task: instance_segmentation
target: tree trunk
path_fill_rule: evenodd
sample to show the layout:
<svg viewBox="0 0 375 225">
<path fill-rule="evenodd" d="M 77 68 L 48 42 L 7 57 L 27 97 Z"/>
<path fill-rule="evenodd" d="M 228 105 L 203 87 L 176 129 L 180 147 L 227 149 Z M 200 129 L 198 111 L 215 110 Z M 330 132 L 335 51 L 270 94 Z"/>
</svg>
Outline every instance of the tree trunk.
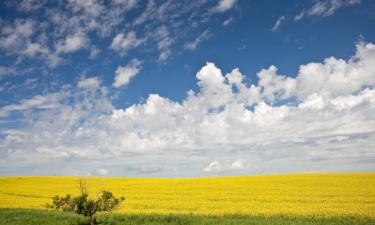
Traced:
<svg viewBox="0 0 375 225">
<path fill-rule="evenodd" d="M 95 217 L 90 217 L 90 225 L 96 225 L 97 224 L 96 219 Z"/>
</svg>

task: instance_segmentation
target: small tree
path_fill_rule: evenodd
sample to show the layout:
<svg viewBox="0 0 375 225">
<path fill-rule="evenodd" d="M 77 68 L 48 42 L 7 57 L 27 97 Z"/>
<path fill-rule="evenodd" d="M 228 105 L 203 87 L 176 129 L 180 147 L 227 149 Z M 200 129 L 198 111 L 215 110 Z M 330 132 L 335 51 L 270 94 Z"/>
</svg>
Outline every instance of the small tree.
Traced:
<svg viewBox="0 0 375 225">
<path fill-rule="evenodd" d="M 90 199 L 87 190 L 87 181 L 81 177 L 77 179 L 77 186 L 80 191 L 80 195 L 76 197 L 72 197 L 69 193 L 66 197 L 54 196 L 52 199 L 52 204 L 47 204 L 47 207 L 57 210 L 64 211 L 68 211 L 76 213 L 82 215 L 88 219 L 91 225 L 97 224 L 95 214 L 100 211 L 111 211 L 121 204 L 125 199 L 122 195 L 120 198 L 116 198 L 110 191 L 104 190 L 100 191 L 98 195 L 97 199 Z"/>
</svg>

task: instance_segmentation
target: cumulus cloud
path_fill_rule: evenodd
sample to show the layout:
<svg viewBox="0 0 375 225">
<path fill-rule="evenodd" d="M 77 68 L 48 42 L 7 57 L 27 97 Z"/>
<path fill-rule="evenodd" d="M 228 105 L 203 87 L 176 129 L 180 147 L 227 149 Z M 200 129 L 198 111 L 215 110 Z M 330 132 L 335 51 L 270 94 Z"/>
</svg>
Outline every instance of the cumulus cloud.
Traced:
<svg viewBox="0 0 375 225">
<path fill-rule="evenodd" d="M 140 70 L 141 63 L 142 62 L 137 59 L 133 59 L 125 66 L 120 66 L 116 69 L 115 74 L 115 80 L 113 84 L 114 87 L 118 88 L 129 83 L 132 78 L 138 74 Z"/>
<path fill-rule="evenodd" d="M 82 78 L 76 86 L 69 89 L 69 95 L 51 100 L 50 96 L 35 97 L 0 109 L 4 117 L 15 111 L 23 113 L 27 122 L 23 128 L 5 129 L 1 131 L 4 138 L 0 140 L 0 168 L 3 173 L 10 173 L 20 168 L 34 168 L 30 173 L 41 171 L 54 163 L 68 161 L 73 163 L 76 170 L 88 167 L 93 171 L 97 168 L 105 168 L 109 171 L 120 171 L 124 174 L 124 168 L 145 168 L 146 164 L 168 169 L 151 171 L 154 176 L 198 176 L 206 173 L 234 174 L 327 171 L 347 171 L 372 170 L 375 157 L 375 45 L 370 43 L 358 43 L 355 54 L 347 60 L 330 57 L 319 63 L 317 62 L 301 65 L 296 75 L 278 75 L 275 65 L 258 72 L 259 82 L 249 85 L 238 68 L 225 74 L 213 63 L 207 63 L 196 74 L 198 88 L 196 92 L 190 90 L 182 101 L 174 101 L 154 93 L 149 95 L 145 101 L 123 108 L 114 108 L 105 88 L 93 78 Z M 71 172 L 72 165 L 68 165 L 59 172 Z M 142 176 L 142 170 L 133 170 L 136 175 Z M 31 106 L 39 110 L 27 111 Z M 89 92 L 83 88 L 96 89 Z M 43 107 L 51 103 L 53 107 Z"/>
</svg>

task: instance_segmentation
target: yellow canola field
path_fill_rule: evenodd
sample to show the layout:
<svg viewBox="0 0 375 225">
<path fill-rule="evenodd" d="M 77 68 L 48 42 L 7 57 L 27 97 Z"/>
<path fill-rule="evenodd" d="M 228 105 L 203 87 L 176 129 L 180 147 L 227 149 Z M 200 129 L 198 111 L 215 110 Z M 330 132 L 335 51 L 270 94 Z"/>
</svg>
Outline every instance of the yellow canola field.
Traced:
<svg viewBox="0 0 375 225">
<path fill-rule="evenodd" d="M 293 175 L 274 175 L 252 176 L 207 178 L 163 179 L 139 178 L 87 178 L 90 192 L 93 197 L 101 189 L 108 189 L 118 196 L 122 195 L 127 198 L 120 208 L 115 211 L 130 214 L 188 214 L 211 215 L 251 215 L 272 216 L 276 215 L 334 217 L 339 216 L 355 216 L 375 218 L 375 173 L 364 173 L 362 174 L 315 174 Z M 53 195 L 78 194 L 78 190 L 75 181 L 76 177 L 0 177 L 0 208 L 34 208 L 43 209 L 46 204 L 51 202 Z"/>
</svg>

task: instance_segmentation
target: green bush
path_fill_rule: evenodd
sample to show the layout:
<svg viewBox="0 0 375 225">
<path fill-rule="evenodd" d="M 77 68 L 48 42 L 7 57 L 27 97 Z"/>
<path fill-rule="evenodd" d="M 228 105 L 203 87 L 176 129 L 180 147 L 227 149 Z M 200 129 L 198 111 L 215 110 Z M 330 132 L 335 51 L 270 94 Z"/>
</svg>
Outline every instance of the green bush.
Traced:
<svg viewBox="0 0 375 225">
<path fill-rule="evenodd" d="M 64 211 L 73 212 L 82 215 L 87 218 L 92 225 L 97 224 L 96 221 L 95 214 L 100 211 L 111 211 L 121 204 L 125 199 L 123 196 L 116 198 L 110 191 L 106 190 L 101 191 L 96 200 L 90 199 L 87 190 L 87 182 L 83 178 L 79 178 L 77 182 L 81 193 L 78 197 L 73 197 L 69 194 L 64 197 L 56 196 L 52 197 L 52 204 L 47 204 L 47 207 L 53 209 L 60 211 Z"/>
</svg>

